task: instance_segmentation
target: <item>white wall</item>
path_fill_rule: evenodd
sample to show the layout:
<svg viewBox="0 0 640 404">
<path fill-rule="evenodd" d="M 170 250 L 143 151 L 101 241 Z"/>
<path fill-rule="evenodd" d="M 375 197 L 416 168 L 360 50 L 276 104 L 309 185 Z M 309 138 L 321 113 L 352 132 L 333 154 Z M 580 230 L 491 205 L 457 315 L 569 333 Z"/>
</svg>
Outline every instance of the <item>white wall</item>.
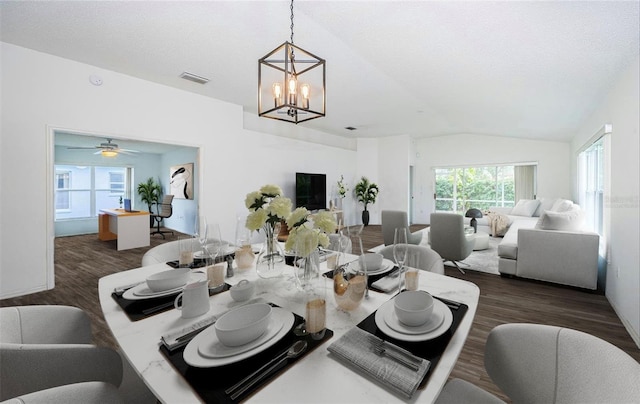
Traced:
<svg viewBox="0 0 640 404">
<path fill-rule="evenodd" d="M 411 140 L 409 136 L 405 135 L 379 139 L 379 152 L 378 159 L 380 167 L 378 176 L 379 178 L 379 185 L 381 189 L 378 206 L 380 211 L 385 210 L 401 210 L 409 212 L 409 175 Z"/>
<path fill-rule="evenodd" d="M 609 230 L 610 234 L 606 284 L 606 296 L 639 347 L 640 345 L 640 260 L 639 256 L 640 236 L 640 168 L 639 158 L 640 150 L 639 132 L 640 118 L 640 62 L 638 58 L 622 72 L 617 83 L 603 99 L 602 103 L 582 126 L 572 144 L 572 165 L 575 172 L 577 166 L 576 157 L 580 148 L 606 124 L 611 124 L 613 130 L 610 136 L 611 146 L 610 198 L 605 203 L 606 215 L 611 221 L 605 225 Z M 574 190 L 578 188 L 575 182 Z"/>
<path fill-rule="evenodd" d="M 295 171 L 323 172 L 327 174 L 327 189 L 343 174 L 348 178 L 355 178 L 357 155 L 353 150 L 275 136 L 243 129 L 242 107 L 124 75 L 0 42 L 2 120 L 1 124 L 2 142 L 0 165 L 1 178 L 0 191 L 0 297 L 5 298 L 35 292 L 53 287 L 53 214 L 52 183 L 48 175 L 53 165 L 53 143 L 50 128 L 67 128 L 74 132 L 108 134 L 114 137 L 174 144 L 199 148 L 201 165 L 197 178 L 202 213 L 222 222 L 223 237 L 234 238 L 236 213 L 244 210 L 243 202 L 246 194 L 267 183 L 281 184 L 288 197 L 294 197 Z M 95 87 L 88 81 L 91 74 L 102 76 L 103 86 Z M 20 175 L 10 176 L 3 173 L 15 172 L 14 167 L 21 167 Z M 314 137 L 313 131 L 305 130 L 306 139 Z M 326 135 L 316 132 L 317 139 L 326 139 Z M 24 257 L 29 257 L 30 265 L 24 265 Z"/>
<path fill-rule="evenodd" d="M 429 218 L 434 208 L 433 190 L 434 182 L 433 168 L 439 167 L 493 165 L 526 162 L 537 162 L 537 183 L 538 197 L 559 197 L 571 199 L 570 143 L 560 142 L 516 139 L 512 138 L 480 135 L 461 134 L 416 140 L 415 172 L 414 209 L 415 223 L 429 223 Z"/>
</svg>

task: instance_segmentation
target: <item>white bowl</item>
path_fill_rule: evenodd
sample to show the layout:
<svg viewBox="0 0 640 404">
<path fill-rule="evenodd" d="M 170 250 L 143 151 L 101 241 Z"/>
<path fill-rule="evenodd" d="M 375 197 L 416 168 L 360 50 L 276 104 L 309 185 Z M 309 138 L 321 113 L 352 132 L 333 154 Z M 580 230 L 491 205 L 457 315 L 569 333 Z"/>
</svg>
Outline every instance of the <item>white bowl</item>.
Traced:
<svg viewBox="0 0 640 404">
<path fill-rule="evenodd" d="M 383 259 L 382 254 L 376 253 L 365 253 L 359 257 L 360 267 L 364 269 L 363 265 L 362 267 L 363 261 L 366 265 L 366 270 L 368 271 L 377 270 L 381 267 Z"/>
<path fill-rule="evenodd" d="M 185 285 L 189 279 L 190 272 L 190 268 L 178 268 L 164 271 L 149 276 L 146 280 L 147 285 L 153 292 L 160 292 L 176 288 Z"/>
<path fill-rule="evenodd" d="M 250 282 L 246 279 L 241 281 L 234 286 L 230 288 L 230 294 L 233 300 L 239 302 L 246 301 L 252 298 L 255 290 L 255 284 Z"/>
<path fill-rule="evenodd" d="M 429 293 L 422 291 L 405 291 L 394 297 L 394 305 L 395 313 L 400 322 L 408 326 L 418 326 L 424 324 L 430 317 L 433 311 L 434 302 L 432 297 Z"/>
<path fill-rule="evenodd" d="M 246 344 L 258 338 L 266 331 L 271 315 L 272 307 L 265 303 L 257 303 L 239 307 L 230 311 L 219 318 L 214 325 L 216 334 L 220 342 L 224 345 L 232 347 Z"/>
</svg>

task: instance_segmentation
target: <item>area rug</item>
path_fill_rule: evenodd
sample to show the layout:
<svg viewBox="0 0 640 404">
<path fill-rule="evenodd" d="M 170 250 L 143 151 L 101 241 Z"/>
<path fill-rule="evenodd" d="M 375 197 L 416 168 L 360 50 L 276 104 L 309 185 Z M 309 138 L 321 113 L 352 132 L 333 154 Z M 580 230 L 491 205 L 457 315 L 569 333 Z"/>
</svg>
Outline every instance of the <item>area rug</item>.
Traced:
<svg viewBox="0 0 640 404">
<path fill-rule="evenodd" d="M 460 267 L 463 271 L 471 270 L 499 275 L 498 266 L 498 261 L 497 249 L 498 245 L 502 240 L 503 238 L 489 237 L 489 248 L 484 250 L 474 251 L 463 261 Z M 428 240 L 428 232 L 423 232 L 423 238 L 420 244 L 429 247 Z M 384 247 L 384 245 L 380 245 L 368 250 L 372 252 L 377 252 Z M 443 264 L 455 268 L 455 266 L 450 262 L 448 261 Z"/>
<path fill-rule="evenodd" d="M 462 261 L 463 265 L 460 265 L 461 269 L 466 271 L 466 269 L 499 275 L 498 266 L 498 260 L 499 262 L 497 251 L 498 244 L 502 241 L 503 238 L 489 237 L 489 248 L 485 250 L 473 251 L 466 259 Z M 445 262 L 445 265 L 450 266 L 454 266 L 449 262 Z"/>
</svg>

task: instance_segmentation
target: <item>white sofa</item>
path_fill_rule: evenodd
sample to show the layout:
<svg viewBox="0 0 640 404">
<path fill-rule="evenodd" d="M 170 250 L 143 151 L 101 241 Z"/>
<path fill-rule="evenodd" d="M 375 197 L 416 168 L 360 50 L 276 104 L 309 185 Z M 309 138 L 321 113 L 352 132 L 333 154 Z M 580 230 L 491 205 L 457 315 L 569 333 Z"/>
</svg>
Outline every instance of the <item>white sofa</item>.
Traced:
<svg viewBox="0 0 640 404">
<path fill-rule="evenodd" d="M 599 234 L 583 230 L 584 214 L 580 207 L 567 200 L 555 198 L 520 202 L 509 213 L 510 226 L 498 247 L 499 270 L 501 274 L 556 283 L 594 290 L 597 289 Z M 527 210 L 533 213 L 529 217 L 511 213 L 522 213 L 521 205 L 529 204 Z"/>
</svg>

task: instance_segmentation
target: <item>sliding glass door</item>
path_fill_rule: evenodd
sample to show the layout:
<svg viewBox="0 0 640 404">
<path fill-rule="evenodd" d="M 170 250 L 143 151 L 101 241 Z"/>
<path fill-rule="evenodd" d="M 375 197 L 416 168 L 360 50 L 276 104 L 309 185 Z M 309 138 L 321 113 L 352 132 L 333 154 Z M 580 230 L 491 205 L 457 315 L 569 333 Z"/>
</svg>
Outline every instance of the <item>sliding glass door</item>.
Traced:
<svg viewBox="0 0 640 404">
<path fill-rule="evenodd" d="M 517 187 L 514 165 L 462 167 L 435 168 L 435 210 L 463 213 L 470 208 L 475 208 L 483 210 L 493 206 L 508 207 L 514 207 L 516 200 L 515 192 Z M 518 170 L 519 174 L 527 171 L 528 175 L 518 176 L 523 179 L 519 181 L 521 188 L 526 188 L 528 193 L 535 193 L 535 165 L 527 165 L 532 169 L 526 170 Z"/>
</svg>

